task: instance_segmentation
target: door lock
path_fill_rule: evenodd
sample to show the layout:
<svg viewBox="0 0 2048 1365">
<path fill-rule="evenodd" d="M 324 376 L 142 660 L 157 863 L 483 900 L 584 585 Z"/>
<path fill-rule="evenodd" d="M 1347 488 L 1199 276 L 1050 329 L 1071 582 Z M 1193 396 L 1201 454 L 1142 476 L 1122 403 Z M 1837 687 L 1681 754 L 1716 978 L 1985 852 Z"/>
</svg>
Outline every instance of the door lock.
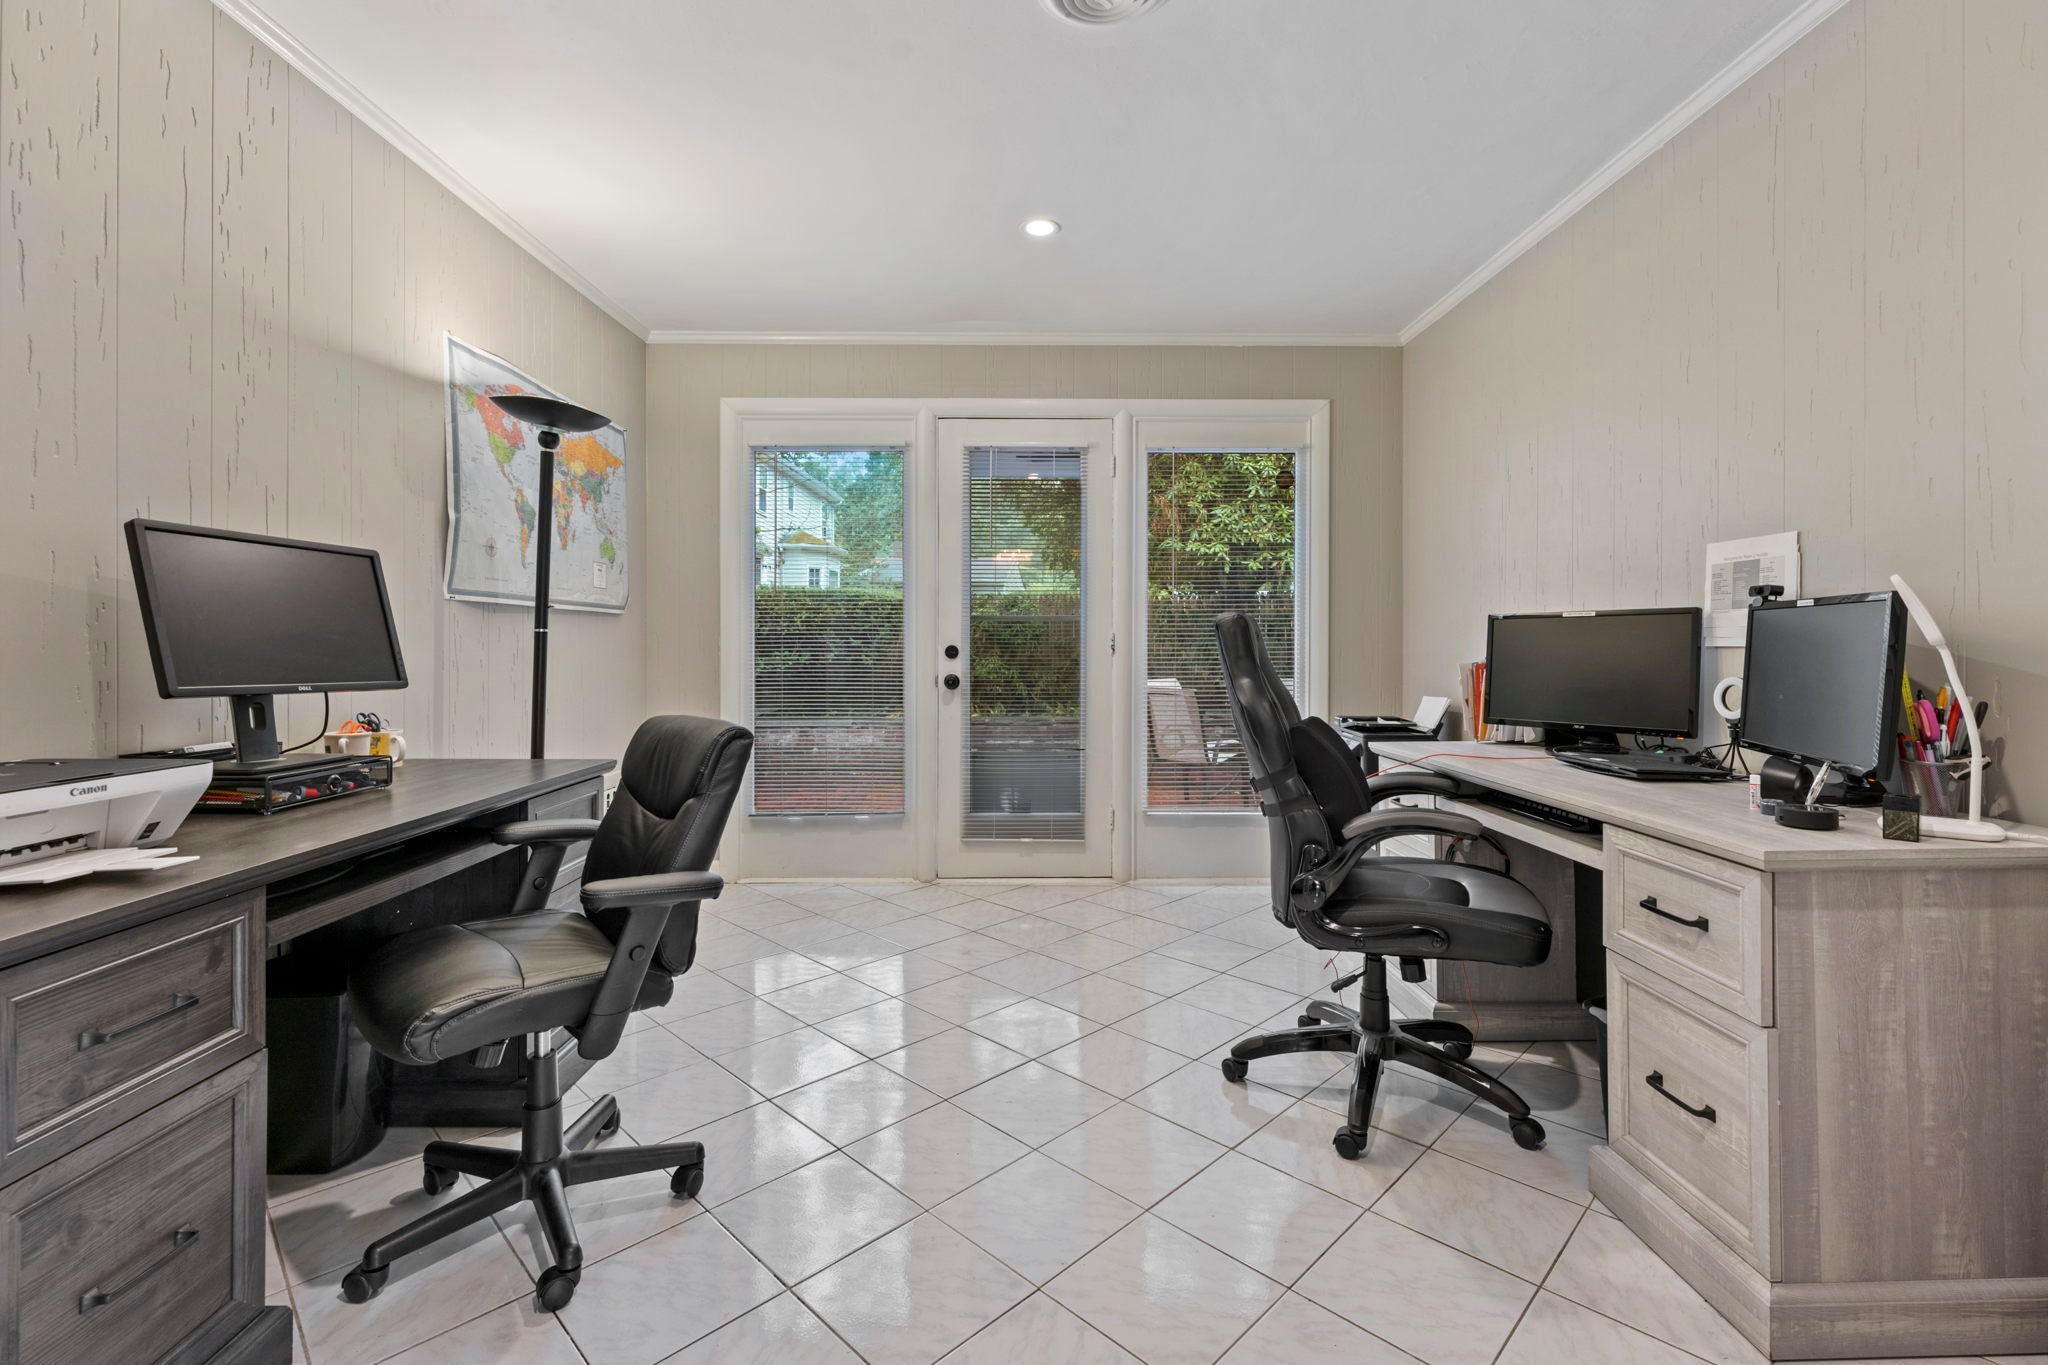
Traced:
<svg viewBox="0 0 2048 1365">
<path fill-rule="evenodd" d="M 944 656 L 949 660 L 956 659 L 959 657 L 960 651 L 958 646 L 949 644 L 944 649 Z"/>
<path fill-rule="evenodd" d="M 943 685 L 949 690 L 957 690 L 961 684 L 961 680 L 958 674 L 949 674 L 943 677 Z"/>
</svg>

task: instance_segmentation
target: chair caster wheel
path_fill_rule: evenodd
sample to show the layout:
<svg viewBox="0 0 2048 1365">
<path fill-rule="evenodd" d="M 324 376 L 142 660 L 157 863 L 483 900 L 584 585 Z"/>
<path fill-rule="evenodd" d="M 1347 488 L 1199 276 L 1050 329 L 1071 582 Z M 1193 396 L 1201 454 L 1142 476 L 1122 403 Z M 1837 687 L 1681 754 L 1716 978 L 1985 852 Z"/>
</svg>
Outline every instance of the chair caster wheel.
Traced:
<svg viewBox="0 0 2048 1365">
<path fill-rule="evenodd" d="M 1519 1117 L 1510 1119 L 1511 1134 L 1518 1146 L 1528 1150 L 1536 1150 L 1542 1148 L 1546 1139 L 1545 1130 L 1539 1121 L 1531 1117 Z"/>
<path fill-rule="evenodd" d="M 1227 1057 L 1221 1060 L 1221 1071 L 1227 1081 L 1238 1083 L 1244 1082 L 1248 1074 L 1248 1060 L 1233 1057 Z"/>
<path fill-rule="evenodd" d="M 1333 1146 L 1338 1155 L 1345 1160 L 1355 1160 L 1364 1154 L 1366 1147 L 1365 1139 L 1346 1128 L 1338 1131 L 1333 1140 Z"/>
<path fill-rule="evenodd" d="M 568 1306 L 572 1299 L 576 1287 L 580 1280 L 580 1270 L 564 1270 L 557 1266 L 546 1269 L 537 1281 L 536 1290 L 537 1301 L 541 1309 L 549 1313 L 557 1313 Z"/>
<path fill-rule="evenodd" d="M 389 1266 L 367 1269 L 359 1265 L 344 1276 L 341 1287 L 345 1301 L 352 1304 L 364 1303 L 375 1297 L 385 1285 L 389 1275 Z"/>
<path fill-rule="evenodd" d="M 424 1192 L 430 1197 L 437 1196 L 454 1186 L 459 1178 L 459 1173 L 449 1168 L 428 1165 L 424 1167 L 422 1185 Z"/>
<path fill-rule="evenodd" d="M 614 1136 L 620 1131 L 621 1123 L 621 1115 L 619 1110 L 614 1106 L 609 1118 L 598 1127 L 593 1136 L 593 1143 L 605 1141 Z"/>
<path fill-rule="evenodd" d="M 704 1167 L 700 1162 L 693 1165 L 678 1167 L 672 1175 L 671 1184 L 672 1195 L 679 1198 L 696 1198 L 701 1191 L 704 1181 Z"/>
<path fill-rule="evenodd" d="M 1315 1015 L 1303 1014 L 1297 1018 L 1297 1027 L 1304 1028 L 1314 1027 L 1324 1022 Z"/>
<path fill-rule="evenodd" d="M 1450 1041 L 1438 1045 L 1443 1052 L 1452 1059 L 1458 1061 L 1468 1061 L 1473 1054 L 1474 1048 L 1472 1042 Z"/>
</svg>

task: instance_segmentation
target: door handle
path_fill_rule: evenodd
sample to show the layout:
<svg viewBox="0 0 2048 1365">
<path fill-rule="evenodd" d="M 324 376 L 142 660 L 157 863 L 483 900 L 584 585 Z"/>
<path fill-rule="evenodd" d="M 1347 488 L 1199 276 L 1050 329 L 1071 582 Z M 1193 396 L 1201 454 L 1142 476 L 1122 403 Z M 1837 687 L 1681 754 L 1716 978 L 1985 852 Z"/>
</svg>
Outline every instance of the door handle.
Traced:
<svg viewBox="0 0 2048 1365">
<path fill-rule="evenodd" d="M 1685 918 L 1660 908 L 1654 895 L 1643 897 L 1639 902 L 1639 906 L 1648 912 L 1678 924 L 1705 932 L 1709 930 L 1710 920 L 1704 916 Z"/>
<path fill-rule="evenodd" d="M 165 1267 L 199 1238 L 199 1229 L 187 1226 L 176 1229 L 170 1234 L 170 1248 L 123 1283 L 111 1289 L 103 1289 L 96 1285 L 81 1295 L 79 1301 L 79 1314 L 85 1315 L 116 1300 L 139 1286 Z"/>
<path fill-rule="evenodd" d="M 1716 1111 L 1712 1105 L 1691 1106 L 1666 1089 L 1661 1072 L 1653 1071 L 1645 1077 L 1646 1084 L 1659 1094 L 1689 1114 L 1710 1123 L 1716 1123 Z"/>
<path fill-rule="evenodd" d="M 84 1052 L 101 1045 L 112 1043 L 197 1006 L 201 998 L 195 993 L 178 992 L 173 995 L 169 1007 L 155 1014 L 122 1027 L 110 1030 L 87 1030 L 78 1035 L 78 1050 Z"/>
<path fill-rule="evenodd" d="M 942 682 L 947 690 L 957 690 L 961 684 L 961 680 L 959 675 L 949 673 L 943 677 Z"/>
</svg>

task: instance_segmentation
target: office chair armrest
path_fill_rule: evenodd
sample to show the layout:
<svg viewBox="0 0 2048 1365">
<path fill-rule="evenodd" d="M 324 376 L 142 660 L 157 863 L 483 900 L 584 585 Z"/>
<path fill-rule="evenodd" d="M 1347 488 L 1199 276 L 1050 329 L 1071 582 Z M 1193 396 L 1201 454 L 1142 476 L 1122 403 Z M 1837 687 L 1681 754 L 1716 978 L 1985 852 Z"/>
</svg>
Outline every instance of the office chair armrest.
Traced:
<svg viewBox="0 0 2048 1365">
<path fill-rule="evenodd" d="M 491 830 L 491 838 L 495 843 L 510 847 L 525 847 L 530 850 L 522 876 L 520 890 L 511 909 L 514 914 L 528 913 L 545 908 L 562 865 L 573 845 L 590 840 L 598 832 L 599 820 L 585 819 L 530 820 L 509 823 Z"/>
<path fill-rule="evenodd" d="M 1484 838 L 1484 828 L 1474 819 L 1454 812 L 1396 808 L 1364 814 L 1348 822 L 1341 831 L 1343 842 L 1321 862 L 1298 873 L 1290 884 L 1289 903 L 1295 916 L 1309 915 L 1321 920 L 1323 907 L 1330 901 L 1364 855 L 1389 839 L 1406 834 L 1460 838 Z M 1332 930 L 1356 937 L 1356 932 L 1331 925 Z"/>
<path fill-rule="evenodd" d="M 1478 838 L 1484 834 L 1484 826 L 1470 817 L 1456 812 L 1406 808 L 1367 812 L 1343 826 L 1341 835 L 1347 846 L 1372 834 L 1371 843 L 1377 843 L 1398 833 L 1426 834 L 1462 838 Z"/>
<path fill-rule="evenodd" d="M 1418 795 L 1453 797 L 1460 795 L 1463 789 L 1456 780 L 1438 774 L 1422 771 L 1405 771 L 1369 776 L 1366 780 L 1369 793 L 1375 801 L 1397 796 Z"/>
<path fill-rule="evenodd" d="M 1396 956 L 1431 955 L 1445 951 L 1451 946 L 1449 936 L 1443 929 L 1420 922 L 1444 910 L 1444 906 L 1436 902 L 1401 899 L 1386 899 L 1373 901 L 1375 909 L 1411 911 L 1417 922 L 1360 927 L 1343 925 L 1329 918 L 1319 908 L 1313 915 L 1324 934 L 1352 939 L 1356 944 L 1354 951 Z"/>
<path fill-rule="evenodd" d="M 496 828 L 490 834 L 495 843 L 510 846 L 571 844 L 588 840 L 596 835 L 601 821 L 585 817 L 580 819 L 530 820 L 510 823 Z"/>
<path fill-rule="evenodd" d="M 717 897 L 722 889 L 723 878 L 709 872 L 679 872 L 601 880 L 582 887 L 582 901 L 586 912 L 605 910 L 626 912 L 610 960 L 587 1018 L 576 1030 L 579 1054 L 588 1060 L 600 1060 L 616 1049 L 672 912 L 678 904 Z"/>
<path fill-rule="evenodd" d="M 671 906 L 680 902 L 716 898 L 722 891 L 723 879 L 719 874 L 700 871 L 678 872 L 608 879 L 585 884 L 580 892 L 585 910 L 594 910 L 662 905 Z"/>
</svg>

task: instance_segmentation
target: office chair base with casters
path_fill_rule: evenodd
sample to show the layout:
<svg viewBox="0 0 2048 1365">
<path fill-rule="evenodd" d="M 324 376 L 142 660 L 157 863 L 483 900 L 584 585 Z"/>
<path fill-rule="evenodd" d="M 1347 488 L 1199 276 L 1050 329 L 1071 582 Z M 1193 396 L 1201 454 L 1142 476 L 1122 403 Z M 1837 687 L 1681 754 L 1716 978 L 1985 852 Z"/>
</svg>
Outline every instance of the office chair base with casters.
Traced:
<svg viewBox="0 0 2048 1365">
<path fill-rule="evenodd" d="M 569 1186 L 672 1168 L 670 1187 L 673 1198 L 695 1198 L 703 1186 L 705 1153 L 701 1142 L 683 1142 L 619 1148 L 589 1149 L 618 1131 L 621 1117 L 615 1097 L 604 1096 L 564 1129 L 556 1049 L 548 1035 L 534 1035 L 527 1044 L 530 1063 L 520 1147 L 516 1150 L 469 1143 L 429 1142 L 423 1153 L 423 1189 L 431 1197 L 451 1189 L 464 1174 L 484 1180 L 472 1190 L 372 1243 L 342 1281 L 343 1297 L 350 1303 L 367 1302 L 383 1289 L 393 1261 L 520 1203 L 533 1204 L 552 1262 L 535 1284 L 539 1307 L 557 1313 L 570 1303 L 581 1275 L 583 1255 L 568 1207 Z"/>
<path fill-rule="evenodd" d="M 1311 1001 L 1297 1029 L 1250 1037 L 1238 1042 L 1221 1062 L 1222 1073 L 1229 1082 L 1245 1082 L 1251 1062 L 1262 1057 L 1312 1051 L 1345 1053 L 1354 1057 L 1354 1077 L 1345 1124 L 1332 1137 L 1338 1155 L 1354 1160 L 1366 1152 L 1381 1065 L 1391 1062 L 1410 1066 L 1457 1086 L 1506 1113 L 1512 1135 L 1518 1146 L 1535 1151 L 1545 1145 L 1545 1130 L 1516 1091 L 1470 1064 L 1473 1036 L 1465 1027 L 1452 1021 L 1390 1020 L 1384 957 L 1368 956 L 1363 973 L 1360 1011 L 1327 1001 Z"/>
</svg>

